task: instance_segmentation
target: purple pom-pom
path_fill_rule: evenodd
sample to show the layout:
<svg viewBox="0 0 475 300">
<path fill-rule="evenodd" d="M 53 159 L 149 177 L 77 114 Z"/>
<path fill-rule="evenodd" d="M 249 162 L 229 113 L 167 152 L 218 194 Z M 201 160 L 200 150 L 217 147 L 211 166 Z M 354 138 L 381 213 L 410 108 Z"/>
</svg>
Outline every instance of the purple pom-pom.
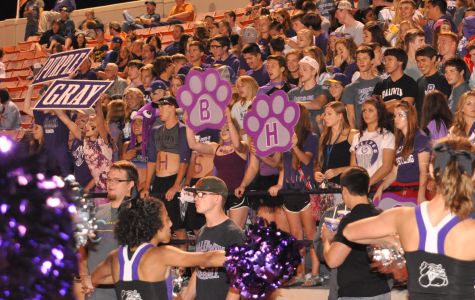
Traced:
<svg viewBox="0 0 475 300">
<path fill-rule="evenodd" d="M 233 287 L 240 290 L 241 296 L 252 299 L 260 299 L 268 296 L 285 282 L 294 276 L 297 268 L 301 261 L 301 257 L 299 253 L 299 246 L 296 239 L 289 234 L 278 230 L 274 222 L 267 227 L 263 219 L 258 219 L 256 224 L 249 226 L 246 232 L 247 239 L 242 246 L 234 246 L 230 247 L 226 250 L 227 258 L 225 265 L 230 280 Z"/>
</svg>

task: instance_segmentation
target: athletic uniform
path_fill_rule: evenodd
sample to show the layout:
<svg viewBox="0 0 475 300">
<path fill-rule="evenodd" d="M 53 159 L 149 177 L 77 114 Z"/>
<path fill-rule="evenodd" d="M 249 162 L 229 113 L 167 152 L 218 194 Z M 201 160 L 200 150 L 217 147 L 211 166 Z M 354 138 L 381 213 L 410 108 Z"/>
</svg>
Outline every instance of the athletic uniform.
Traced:
<svg viewBox="0 0 475 300">
<path fill-rule="evenodd" d="M 119 268 L 119 281 L 115 283 L 115 287 L 117 298 L 123 300 L 146 300 L 144 299 L 168 300 L 169 298 L 167 284 L 166 280 L 155 282 L 146 282 L 139 279 L 138 270 L 141 260 L 146 251 L 155 246 L 148 243 L 144 243 L 138 247 L 133 254 L 127 246 L 120 246 L 118 250 Z"/>
<path fill-rule="evenodd" d="M 417 225 L 419 233 L 419 243 L 417 251 L 406 252 L 405 256 L 407 263 L 409 278 L 408 285 L 409 295 L 411 299 L 425 300 L 430 299 L 475 299 L 475 294 L 473 289 L 475 278 L 475 261 L 464 261 L 449 257 L 445 255 L 444 246 L 446 238 L 451 229 L 459 223 L 460 219 L 455 214 L 449 214 L 435 226 L 431 224 L 428 211 L 428 202 L 424 202 L 415 209 Z"/>
</svg>

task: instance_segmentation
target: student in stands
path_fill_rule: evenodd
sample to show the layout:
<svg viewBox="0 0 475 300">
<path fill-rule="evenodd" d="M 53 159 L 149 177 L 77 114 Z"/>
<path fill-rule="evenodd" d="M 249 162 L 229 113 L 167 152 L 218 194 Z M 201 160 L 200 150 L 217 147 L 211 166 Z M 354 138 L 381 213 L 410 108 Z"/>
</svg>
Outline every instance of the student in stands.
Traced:
<svg viewBox="0 0 475 300">
<path fill-rule="evenodd" d="M 302 51 L 294 49 L 287 52 L 285 56 L 287 68 L 289 70 L 288 77 L 287 79 L 289 83 L 294 85 L 297 86 L 299 85 L 299 76 L 300 78 L 299 69 L 299 62 L 303 57 L 304 56 L 302 52 Z"/>
<path fill-rule="evenodd" d="M 175 68 L 175 64 L 174 64 L 171 56 L 162 56 L 157 58 L 154 62 L 153 66 L 153 70 L 154 74 L 158 77 L 156 79 L 162 80 L 168 87 L 170 84 L 170 80 L 172 76 L 174 73 Z"/>
<path fill-rule="evenodd" d="M 6 130 L 19 129 L 21 120 L 20 113 L 18 107 L 12 101 L 9 94 L 7 89 L 2 88 L 0 91 L 0 130 Z"/>
<path fill-rule="evenodd" d="M 376 84 L 373 94 L 382 98 L 385 103 L 387 110 L 393 114 L 395 106 L 399 104 L 403 100 L 407 101 L 412 104 L 414 103 L 417 96 L 417 85 L 414 79 L 403 73 L 406 67 L 407 61 L 407 55 L 405 51 L 399 48 L 388 48 L 384 53 L 385 71 L 390 76 L 381 82 Z"/>
<path fill-rule="evenodd" d="M 356 52 L 356 62 L 360 76 L 354 82 L 346 86 L 343 92 L 342 101 L 345 103 L 347 108 L 349 121 L 352 128 L 360 129 L 361 125 L 361 120 L 360 116 L 363 103 L 371 96 L 375 87 L 381 80 L 375 76 L 372 66 L 374 63 L 375 57 L 374 52 L 371 48 L 360 46 Z"/>
<path fill-rule="evenodd" d="M 283 153 L 282 162 L 283 166 L 280 171 L 278 182 L 276 185 L 270 187 L 268 191 L 271 197 L 276 197 L 280 190 L 287 191 L 294 191 L 296 194 L 291 194 L 283 195 L 283 207 L 288 220 L 291 234 L 300 241 L 304 238 L 313 240 L 315 233 L 315 221 L 312 216 L 312 211 L 310 208 L 310 199 L 309 194 L 301 193 L 315 188 L 316 184 L 314 179 L 313 168 L 317 157 L 318 141 L 316 134 L 312 133 L 310 115 L 307 109 L 300 104 L 300 115 L 299 120 L 295 128 L 295 133 L 292 139 L 292 150 Z M 296 276 L 288 285 L 300 285 L 313 286 L 321 284 L 323 280 L 319 275 L 319 261 L 312 243 L 310 247 L 311 269 L 311 273 L 308 278 L 305 278 L 305 266 L 304 262 L 298 267 Z M 301 253 L 304 258 L 305 248 L 302 248 Z"/>
<path fill-rule="evenodd" d="M 451 136 L 457 136 L 466 137 L 475 145 L 475 91 L 469 91 L 462 95 L 458 104 L 457 109 L 454 116 L 453 124 L 449 132 Z"/>
<path fill-rule="evenodd" d="M 242 49 L 242 53 L 247 64 L 249 65 L 250 69 L 247 73 L 257 81 L 259 86 L 261 87 L 268 83 L 270 79 L 266 69 L 266 65 L 264 63 L 261 51 L 259 47 L 256 43 L 248 44 Z"/>
<path fill-rule="evenodd" d="M 351 37 L 344 37 L 337 40 L 335 44 L 336 51 L 336 55 L 334 57 L 334 64 L 333 73 L 342 73 L 346 76 L 348 81 L 344 83 L 347 84 L 353 81 L 353 74 L 357 71 L 356 58 L 356 45 Z"/>
<path fill-rule="evenodd" d="M 238 78 L 235 85 L 237 90 L 238 96 L 237 100 L 231 104 L 231 117 L 238 122 L 240 128 L 243 129 L 243 121 L 244 117 L 252 103 L 257 93 L 259 87 L 255 79 L 247 75 L 243 75 Z"/>
<path fill-rule="evenodd" d="M 183 26 L 181 25 L 175 25 L 174 24 L 172 33 L 173 41 L 173 42 L 164 49 L 164 52 L 168 55 L 172 55 L 180 52 L 180 42 L 181 38 L 185 31 Z"/>
<path fill-rule="evenodd" d="M 383 209 L 388 209 L 395 206 L 415 206 L 426 200 L 425 196 L 430 152 L 430 139 L 424 132 L 419 129 L 415 107 L 410 103 L 406 101 L 401 101 L 396 107 L 394 113 L 395 138 L 396 150 L 396 160 L 391 172 L 385 178 L 374 195 L 374 201 L 375 205 Z M 384 199 L 383 195 L 383 191 L 391 186 L 395 186 L 402 187 L 403 191 L 398 193 L 404 196 L 396 199 Z M 412 186 L 408 189 L 404 191 L 404 186 Z"/>
<path fill-rule="evenodd" d="M 435 144 L 437 140 L 441 139 L 448 135 L 448 130 L 452 123 L 452 113 L 448 106 L 447 99 L 445 95 L 439 91 L 435 90 L 436 91 L 432 91 L 425 95 L 424 102 L 422 110 L 421 123 L 421 127 L 427 135 L 431 140 L 432 144 Z"/>
<path fill-rule="evenodd" d="M 350 149 L 351 153 L 351 165 L 365 168 L 370 177 L 370 188 L 381 181 L 392 171 L 395 154 L 395 138 L 392 129 L 390 118 L 383 102 L 377 97 L 373 96 L 365 101 L 362 105 L 362 110 L 358 117 L 361 125 L 359 131 L 354 138 Z"/>
<path fill-rule="evenodd" d="M 212 55 L 206 59 L 206 63 L 213 65 L 224 65 L 229 66 L 234 74 L 230 77 L 236 78 L 239 73 L 240 63 L 238 58 L 233 54 L 229 50 L 231 46 L 231 42 L 229 37 L 222 35 L 218 35 L 211 38 L 210 41 L 209 47 Z"/>
<path fill-rule="evenodd" d="M 210 65 L 202 62 L 206 51 L 205 45 L 201 42 L 197 41 L 192 41 L 188 46 L 188 50 L 187 54 L 189 59 L 189 62 L 184 65 L 179 69 L 178 70 L 178 74 L 180 74 L 187 75 L 189 71 L 193 68 L 198 67 L 204 70 L 210 67 Z"/>
<path fill-rule="evenodd" d="M 360 22 L 355 20 L 352 13 L 353 5 L 348 1 L 345 0 L 338 3 L 335 15 L 336 19 L 340 22 L 338 23 L 343 24 L 335 30 L 335 32 L 349 34 L 352 38 L 355 44 L 358 45 L 362 43 L 364 39 L 363 36 L 363 31 L 364 25 Z"/>
<path fill-rule="evenodd" d="M 453 58 L 446 61 L 443 68 L 444 70 L 444 75 L 448 83 L 452 89 L 450 96 L 448 98 L 448 105 L 451 111 L 455 112 L 456 109 L 461 96 L 466 92 L 470 90 L 469 83 L 465 80 L 466 76 L 466 72 L 469 71 L 463 59 L 459 58 Z"/>
<path fill-rule="evenodd" d="M 417 111 L 418 116 L 418 120 L 420 120 L 424 98 L 427 93 L 431 91 L 437 90 L 443 93 L 448 98 L 451 93 L 451 88 L 447 81 L 445 77 L 439 73 L 437 68 L 438 60 L 437 51 L 433 47 L 429 46 L 423 46 L 416 51 L 416 59 L 418 67 L 421 72 L 424 75 L 417 80 L 418 92 L 418 96 L 416 100 L 415 104 Z"/>
<path fill-rule="evenodd" d="M 112 63 L 108 63 L 105 67 L 104 74 L 105 72 L 105 79 L 108 80 L 113 81 L 112 85 L 107 89 L 105 93 L 111 96 L 118 95 L 123 96 L 124 92 L 128 85 L 127 81 L 119 76 L 118 77 L 119 70 L 118 66 L 116 64 Z"/>
<path fill-rule="evenodd" d="M 263 94 L 270 95 L 275 92 L 281 90 L 285 91 L 286 93 L 290 91 L 294 86 L 290 84 L 286 81 L 286 77 L 287 69 L 285 64 L 285 60 L 283 56 L 270 55 L 267 59 L 266 67 L 269 78 L 269 82 L 263 86 L 261 86 L 257 92 L 257 95 Z"/>
</svg>

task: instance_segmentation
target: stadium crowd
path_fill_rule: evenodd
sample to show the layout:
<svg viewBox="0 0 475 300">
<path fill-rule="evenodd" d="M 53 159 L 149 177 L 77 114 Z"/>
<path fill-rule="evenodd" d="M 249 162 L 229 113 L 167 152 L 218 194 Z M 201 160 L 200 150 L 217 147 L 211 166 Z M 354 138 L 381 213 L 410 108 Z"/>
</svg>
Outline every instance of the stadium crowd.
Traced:
<svg viewBox="0 0 475 300">
<path fill-rule="evenodd" d="M 25 131 L 21 141 L 37 156 L 45 174 L 66 176 L 73 173 L 85 192 L 107 192 L 108 198 L 98 200 L 98 219 L 103 220 L 100 245 L 81 250 L 80 276 L 90 299 L 116 299 L 114 290 L 100 285 L 92 292 L 89 275 L 119 243 L 111 233 L 116 220 L 125 222 L 118 209 L 126 197 L 155 197 L 162 200 L 169 217 L 170 227 L 176 239 L 187 240 L 191 233 L 197 237 L 196 250 L 201 251 L 217 250 L 243 240 L 242 231 L 256 215 L 275 222 L 280 229 L 289 232 L 299 240 L 317 240 L 316 245 L 300 250 L 304 258 L 307 251 L 310 264 L 301 263 L 296 275 L 287 285 L 317 286 L 327 279 L 321 272 L 321 263 L 335 269 L 330 299 L 390 299 L 390 290 L 385 277 L 370 270 L 366 250 L 344 238 L 341 227 L 334 238 L 325 226 L 321 239 L 322 214 L 335 206 L 354 209 L 360 202 L 352 202 L 348 193 L 361 195 L 348 179 L 342 184 L 340 178 L 367 177 L 372 199 L 357 211 L 347 223 L 378 214 L 374 207 L 384 211 L 397 206 L 415 207 L 436 197 L 441 180 L 430 175 L 432 147 L 446 137 L 464 139 L 475 145 L 475 29 L 475 3 L 471 0 L 448 1 L 378 0 L 341 1 L 327 0 L 311 1 L 251 0 L 241 17 L 231 10 L 218 19 L 212 13 L 198 20 L 192 4 L 177 0 L 166 19 L 157 14 L 155 1 L 145 1 L 143 14 L 135 17 L 124 11 L 122 20 L 105 24 L 90 9 L 77 27 L 69 16 L 76 9 L 74 1 L 58 0 L 53 11 L 43 11 L 43 0 L 28 0 L 25 11 L 28 21 L 25 39 L 39 35 L 39 46 L 50 54 L 90 47 L 93 53 L 70 78 L 86 80 L 111 80 L 113 84 L 90 111 L 39 111 L 32 108 L 33 85 L 29 87 L 21 112 L 34 118 L 32 128 Z M 300 114 L 289 151 L 264 157 L 257 155 L 251 138 L 243 131 L 243 120 L 257 95 L 270 95 L 279 90 L 285 91 L 290 101 L 298 103 Z M 226 121 L 222 130 L 206 129 L 196 133 L 185 125 L 186 118 L 176 99 L 178 89 L 186 83 L 186 76 L 192 70 L 202 71 L 214 67 L 232 86 L 232 100 L 226 111 Z M 224 272 L 196 270 L 191 278 L 182 298 L 217 299 L 239 295 L 228 286 Z M 0 129 L 19 129 L 21 121 L 20 111 L 6 89 L 0 89 Z M 160 34 L 141 37 L 138 30 L 171 25 L 173 41 L 163 46 Z M 194 192 L 196 203 L 179 201 L 181 190 L 195 185 L 202 186 Z M 330 187 L 338 189 L 347 186 L 346 192 L 313 194 L 309 192 Z M 210 209 L 197 199 L 221 195 Z M 161 251 L 172 261 L 181 257 L 170 249 Z M 265 196 L 246 196 L 248 190 L 269 191 Z M 188 258 L 180 266 L 185 267 L 202 263 Z M 5 74 L 0 51 L 0 78 Z M 185 31 L 189 22 L 193 22 L 192 32 Z M 219 212 L 222 201 L 226 214 Z M 228 216 L 232 223 L 221 224 Z M 209 182 L 200 179 L 217 176 Z M 228 192 L 221 191 L 223 181 Z M 367 269 L 356 267 L 363 262 Z"/>
</svg>

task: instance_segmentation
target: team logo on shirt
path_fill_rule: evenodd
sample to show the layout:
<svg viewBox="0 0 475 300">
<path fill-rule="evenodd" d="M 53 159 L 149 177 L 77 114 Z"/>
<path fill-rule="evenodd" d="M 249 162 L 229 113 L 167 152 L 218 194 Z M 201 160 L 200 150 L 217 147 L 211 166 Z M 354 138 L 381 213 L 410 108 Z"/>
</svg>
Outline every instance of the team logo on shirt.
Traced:
<svg viewBox="0 0 475 300">
<path fill-rule="evenodd" d="M 370 87 L 368 87 L 360 89 L 356 92 L 358 92 L 358 98 L 359 98 L 358 102 L 359 104 L 363 104 L 372 94 L 374 89 L 374 86 Z"/>
<path fill-rule="evenodd" d="M 374 164 L 377 160 L 379 155 L 379 149 L 377 143 L 372 140 L 365 140 L 360 142 L 356 145 L 355 149 L 358 154 L 358 164 L 365 167 L 369 167 Z"/>
<path fill-rule="evenodd" d="M 141 294 L 136 291 L 138 290 L 122 290 L 121 293 L 121 300 L 142 300 Z"/>
<path fill-rule="evenodd" d="M 421 286 L 425 288 L 434 287 L 446 287 L 449 283 L 446 273 L 445 269 L 443 268 L 442 264 L 438 264 L 430 263 L 423 261 L 419 267 L 420 271 L 420 276 L 418 281 Z"/>
</svg>

